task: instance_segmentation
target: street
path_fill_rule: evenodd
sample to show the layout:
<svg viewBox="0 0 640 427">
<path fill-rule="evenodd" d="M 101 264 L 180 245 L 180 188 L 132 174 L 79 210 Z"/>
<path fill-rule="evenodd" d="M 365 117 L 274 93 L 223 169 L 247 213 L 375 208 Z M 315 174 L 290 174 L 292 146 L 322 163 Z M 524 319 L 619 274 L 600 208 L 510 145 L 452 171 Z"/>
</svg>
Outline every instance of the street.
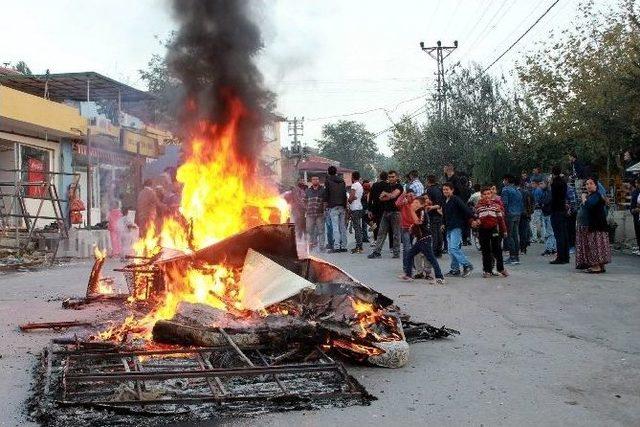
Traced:
<svg viewBox="0 0 640 427">
<path fill-rule="evenodd" d="M 481 279 L 479 252 L 466 248 L 477 268 L 468 279 L 449 279 L 445 287 L 430 286 L 424 280 L 401 284 L 395 277 L 401 272 L 400 262 L 384 251 L 382 259 L 368 260 L 365 255 L 338 254 L 321 256 L 341 267 L 358 279 L 390 297 L 415 319 L 460 330 L 462 335 L 443 340 L 412 345 L 410 363 L 403 368 L 394 370 L 370 367 L 348 366 L 349 371 L 378 399 L 370 405 L 302 412 L 276 413 L 224 422 L 230 425 L 333 425 L 354 426 L 366 424 L 405 426 L 418 425 L 637 425 L 640 421 L 640 275 L 640 263 L 637 257 L 616 254 L 605 275 L 582 274 L 570 266 L 548 266 L 549 259 L 538 256 L 542 248 L 535 244 L 507 279 Z M 80 311 L 61 309 L 61 299 L 84 293 L 91 263 L 77 262 L 34 272 L 7 273 L 0 277 L 3 293 L 0 302 L 0 338 L 2 342 L 0 365 L 1 426 L 27 425 L 24 401 L 28 398 L 35 356 L 56 332 L 20 333 L 16 327 L 19 323 L 55 320 L 107 318 L 111 307 L 94 306 Z M 108 263 L 105 273 L 109 271 L 114 265 Z"/>
</svg>

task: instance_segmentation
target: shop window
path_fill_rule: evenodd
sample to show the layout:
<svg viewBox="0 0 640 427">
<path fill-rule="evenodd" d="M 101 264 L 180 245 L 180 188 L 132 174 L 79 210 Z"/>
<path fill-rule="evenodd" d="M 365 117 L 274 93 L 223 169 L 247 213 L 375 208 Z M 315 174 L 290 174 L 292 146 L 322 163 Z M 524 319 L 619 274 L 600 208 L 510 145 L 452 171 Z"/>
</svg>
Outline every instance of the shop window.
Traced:
<svg viewBox="0 0 640 427">
<path fill-rule="evenodd" d="M 41 149 L 24 145 L 20 145 L 20 159 L 21 163 L 20 167 L 23 175 L 22 180 L 30 183 L 43 183 L 49 179 L 51 155 L 49 150 Z M 28 186 L 26 190 L 27 195 L 33 197 L 43 197 L 45 193 L 43 186 Z"/>
</svg>

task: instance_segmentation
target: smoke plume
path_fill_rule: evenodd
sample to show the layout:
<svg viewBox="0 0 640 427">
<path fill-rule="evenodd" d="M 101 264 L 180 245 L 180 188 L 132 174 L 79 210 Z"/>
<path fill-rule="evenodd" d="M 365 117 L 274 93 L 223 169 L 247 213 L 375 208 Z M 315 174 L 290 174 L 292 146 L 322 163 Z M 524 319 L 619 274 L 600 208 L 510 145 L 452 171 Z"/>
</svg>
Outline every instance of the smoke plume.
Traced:
<svg viewBox="0 0 640 427">
<path fill-rule="evenodd" d="M 263 77 L 255 62 L 256 56 L 264 45 L 260 30 L 253 20 L 253 10 L 249 0 L 172 0 L 173 15 L 180 26 L 167 52 L 167 62 L 172 74 L 180 80 L 184 89 L 185 103 L 188 107 L 183 110 L 184 116 L 180 119 L 188 131 L 195 129 L 194 122 L 204 119 L 211 123 L 225 123 L 228 119 L 232 97 L 238 98 L 248 112 L 241 117 L 238 129 L 239 144 L 237 153 L 249 162 L 254 160 L 262 140 L 262 129 L 267 112 L 273 108 L 274 94 L 264 87 Z"/>
</svg>

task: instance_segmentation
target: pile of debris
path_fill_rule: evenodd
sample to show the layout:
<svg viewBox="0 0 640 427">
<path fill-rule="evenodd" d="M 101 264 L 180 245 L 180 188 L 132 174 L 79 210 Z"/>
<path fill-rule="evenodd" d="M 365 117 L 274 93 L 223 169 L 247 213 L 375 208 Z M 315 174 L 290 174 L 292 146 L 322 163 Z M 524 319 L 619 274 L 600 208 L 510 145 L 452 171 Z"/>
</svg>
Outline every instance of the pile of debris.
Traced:
<svg viewBox="0 0 640 427">
<path fill-rule="evenodd" d="M 123 269 L 129 284 L 129 304 L 136 309 L 150 312 L 143 319 L 131 317 L 92 337 L 65 339 L 52 342 L 42 358 L 34 410 L 35 417 L 44 424 L 59 425 L 72 414 L 81 414 L 86 423 L 105 424 L 97 408 L 126 417 L 139 413 L 169 415 L 162 420 L 205 419 L 220 415 L 232 408 L 235 414 L 336 405 L 366 404 L 372 398 L 347 372 L 340 360 L 392 368 L 404 366 L 410 358 L 408 343 L 446 337 L 459 332 L 412 321 L 389 298 L 364 285 L 337 267 L 320 259 L 298 256 L 293 225 L 283 224 L 256 227 L 190 254 L 156 253 L 152 259 L 132 264 Z M 226 279 L 231 286 L 223 292 L 179 300 L 172 306 L 166 302 L 182 293 L 184 284 L 171 279 L 172 272 L 194 271 L 203 277 L 221 272 L 210 267 L 222 263 L 226 266 Z M 85 304 L 98 301 L 101 264 L 98 256 L 90 278 Z M 171 308 L 170 315 L 158 316 L 159 301 Z"/>
<path fill-rule="evenodd" d="M 7 271 L 14 271 L 22 269 L 33 268 L 43 265 L 50 260 L 46 252 L 36 251 L 29 252 L 21 250 L 4 248 L 6 249 L 0 249 L 0 272 Z"/>
</svg>

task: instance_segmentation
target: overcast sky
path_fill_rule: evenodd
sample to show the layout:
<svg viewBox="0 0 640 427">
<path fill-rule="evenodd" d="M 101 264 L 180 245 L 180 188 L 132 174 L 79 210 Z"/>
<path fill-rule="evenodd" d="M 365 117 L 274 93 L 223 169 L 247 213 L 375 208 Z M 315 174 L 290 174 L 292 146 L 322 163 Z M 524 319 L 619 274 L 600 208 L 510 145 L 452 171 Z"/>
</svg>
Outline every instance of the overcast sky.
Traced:
<svg viewBox="0 0 640 427">
<path fill-rule="evenodd" d="M 311 146 L 320 135 L 322 125 L 340 118 L 323 118 L 384 107 L 389 115 L 382 110 L 344 118 L 362 121 L 372 133 L 384 129 L 403 114 L 417 110 L 425 102 L 422 96 L 434 88 L 435 61 L 419 49 L 419 41 L 432 46 L 438 39 L 448 45 L 458 39 L 459 47 L 445 62 L 450 66 L 459 61 L 463 64 L 474 61 L 487 66 L 540 16 L 554 0 L 321 0 L 277 0 L 264 3 L 259 19 L 263 28 L 266 48 L 259 61 L 271 88 L 278 93 L 278 110 L 286 117 L 305 117 L 304 141 Z M 49 69 L 53 73 L 92 70 L 143 89 L 138 70 L 145 66 L 152 53 L 162 51 L 157 38 L 165 38 L 175 27 L 165 0 L 58 0 L 54 1 L 22 0 L 2 3 L 3 22 L 0 43 L 0 63 L 24 60 L 36 74 Z M 579 0 L 561 0 L 558 4 L 515 48 L 491 69 L 493 74 L 509 73 L 517 59 L 547 37 L 552 29 L 559 31 L 570 26 Z M 381 151 L 389 155 L 386 133 L 377 139 Z M 604 5 L 607 0 L 595 0 Z"/>
</svg>

